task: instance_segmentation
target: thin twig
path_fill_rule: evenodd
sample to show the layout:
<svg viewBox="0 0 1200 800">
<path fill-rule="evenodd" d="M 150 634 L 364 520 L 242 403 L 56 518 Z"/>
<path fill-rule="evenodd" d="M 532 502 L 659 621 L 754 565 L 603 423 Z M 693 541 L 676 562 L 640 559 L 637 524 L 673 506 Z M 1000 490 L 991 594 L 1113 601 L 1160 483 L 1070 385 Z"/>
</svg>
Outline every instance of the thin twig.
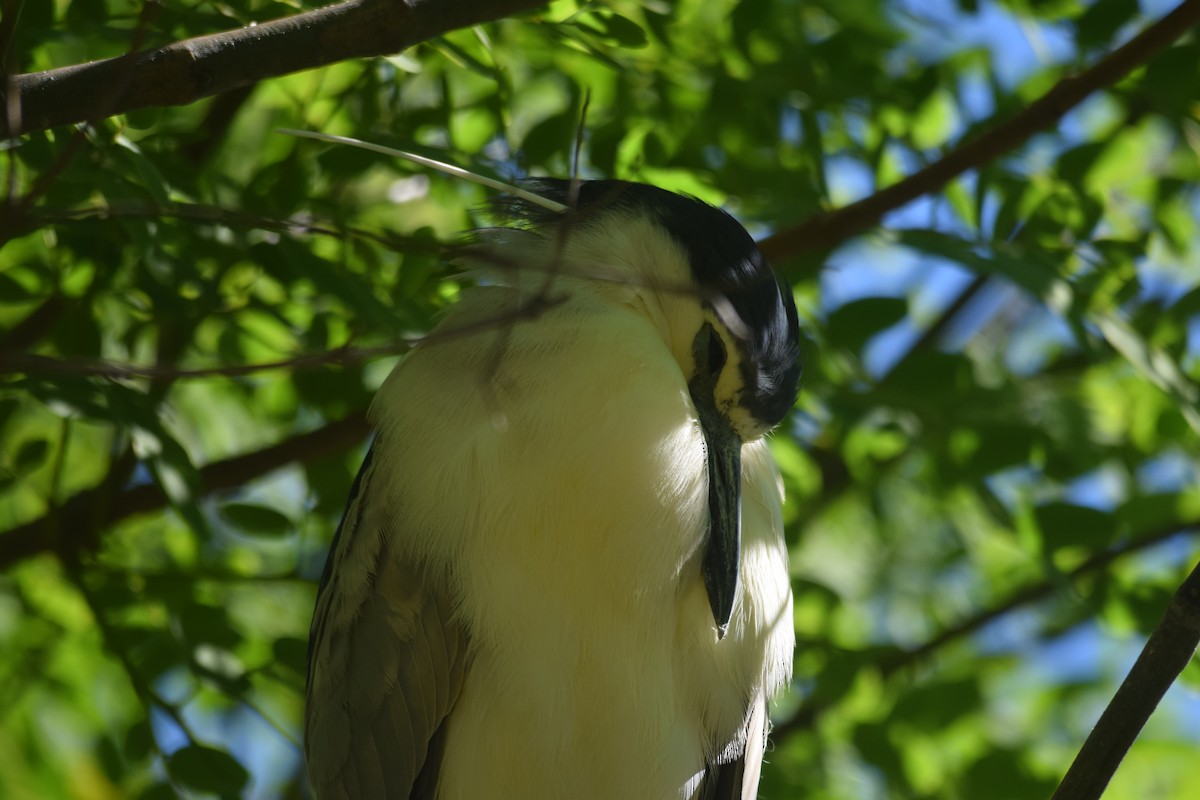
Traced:
<svg viewBox="0 0 1200 800">
<path fill-rule="evenodd" d="M 921 645 L 908 649 L 881 654 L 874 664 L 882 678 L 888 678 L 915 664 L 925 661 L 950 644 L 978 631 L 990 623 L 1012 612 L 1051 596 L 1066 584 L 1104 568 L 1121 558 L 1159 544 L 1178 535 L 1196 531 L 1192 525 L 1183 522 L 1135 535 L 1120 546 L 1095 553 L 1064 576 L 1054 575 L 1020 588 L 1001 601 L 944 629 Z M 830 704 L 829 700 L 819 696 L 811 698 L 803 704 L 791 718 L 776 727 L 773 736 L 781 740 L 798 731 L 811 728 L 817 718 Z"/>
<path fill-rule="evenodd" d="M 141 378 L 157 381 L 168 381 L 212 377 L 238 377 L 280 369 L 296 371 L 334 365 L 350 365 L 386 355 L 397 355 L 408 351 L 413 345 L 412 339 L 373 347 L 353 348 L 347 347 L 275 361 L 250 364 L 196 368 L 183 368 L 140 365 L 105 360 L 85 359 L 59 359 L 28 353 L 0 352 L 0 374 L 57 375 L 76 377 L 99 377 L 117 380 Z"/>
<path fill-rule="evenodd" d="M 390 233 L 378 233 L 354 226 L 332 227 L 311 222 L 294 217 L 286 218 L 271 217 L 203 204 L 173 203 L 168 205 L 153 204 L 88 206 L 65 210 L 35 209 L 28 213 L 27 218 L 30 229 L 50 224 L 103 223 L 113 219 L 174 219 L 215 224 L 239 228 L 252 228 L 287 233 L 320 235 L 340 239 L 352 237 L 368 240 L 387 248 L 407 253 L 416 252 L 444 255 L 450 249 L 438 240 L 426 237 L 413 237 Z"/>
</svg>

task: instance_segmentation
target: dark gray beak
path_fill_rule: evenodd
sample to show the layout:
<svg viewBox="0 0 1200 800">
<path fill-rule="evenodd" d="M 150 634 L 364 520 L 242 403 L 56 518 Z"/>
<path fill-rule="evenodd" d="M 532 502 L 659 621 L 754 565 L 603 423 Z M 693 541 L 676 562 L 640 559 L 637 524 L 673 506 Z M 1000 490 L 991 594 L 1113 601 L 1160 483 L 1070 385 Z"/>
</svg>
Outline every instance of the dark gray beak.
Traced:
<svg viewBox="0 0 1200 800">
<path fill-rule="evenodd" d="M 702 563 L 702 573 L 719 638 L 723 638 L 727 630 L 738 588 L 741 548 L 741 466 L 740 461 L 741 441 L 726 425 L 720 423 L 712 426 L 702 425 L 707 446 L 709 521 L 709 537 Z"/>
</svg>

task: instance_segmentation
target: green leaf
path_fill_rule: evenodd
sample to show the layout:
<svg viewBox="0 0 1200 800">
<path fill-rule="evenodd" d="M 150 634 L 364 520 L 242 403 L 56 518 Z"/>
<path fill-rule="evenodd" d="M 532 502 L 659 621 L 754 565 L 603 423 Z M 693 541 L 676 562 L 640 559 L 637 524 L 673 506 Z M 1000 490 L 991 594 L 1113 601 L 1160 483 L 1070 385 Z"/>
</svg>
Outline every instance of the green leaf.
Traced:
<svg viewBox="0 0 1200 800">
<path fill-rule="evenodd" d="M 887 726 L 880 724 L 862 724 L 854 730 L 852 737 L 854 745 L 866 761 L 883 771 L 889 781 L 903 786 L 907 784 L 901 749 L 891 740 Z"/>
<path fill-rule="evenodd" d="M 232 649 L 241 641 L 241 637 L 233 628 L 226 609 L 207 605 L 189 604 L 182 609 L 179 615 L 179 620 L 183 636 L 190 644 L 210 644 L 227 649 Z"/>
<path fill-rule="evenodd" d="M 126 769 L 117 745 L 110 737 L 104 736 L 97 741 L 94 749 L 97 758 L 107 778 L 115 783 L 120 783 L 124 776 Z"/>
<path fill-rule="evenodd" d="M 913 142 L 919 149 L 931 149 L 940 147 L 947 142 L 960 123 L 952 94 L 947 90 L 938 90 L 931 94 L 911 122 L 911 133 Z"/>
<path fill-rule="evenodd" d="M 997 747 L 989 750 L 969 767 L 962 779 L 963 795 L 978 800 L 1019 800 L 1026 798 L 1049 796 L 1057 784 L 1056 780 L 1034 776 L 1026 764 L 1022 753 L 1011 748 Z"/>
<path fill-rule="evenodd" d="M 156 746 L 150 726 L 149 721 L 144 718 L 134 723 L 126 732 L 123 751 L 125 758 L 134 763 L 143 761 L 151 755 Z"/>
<path fill-rule="evenodd" d="M 118 160 L 131 169 L 137 180 L 137 184 L 149 194 L 150 198 L 161 206 L 166 206 L 170 200 L 169 188 L 165 179 L 153 162 L 137 149 L 122 139 L 112 151 Z"/>
<path fill-rule="evenodd" d="M 1116 528 L 1114 515 L 1093 508 L 1062 502 L 1054 502 L 1037 507 L 1034 513 L 1046 550 L 1052 552 L 1065 547 L 1082 546 L 1091 549 L 1099 549 L 1112 541 Z"/>
<path fill-rule="evenodd" d="M 1175 400 L 1176 406 L 1194 432 L 1200 433 L 1200 388 L 1185 375 L 1171 356 L 1146 342 L 1134 328 L 1113 314 L 1097 314 L 1095 321 L 1106 341 L 1149 381 L 1167 393 Z"/>
<path fill-rule="evenodd" d="M 36 296 L 20 282 L 8 275 L 0 271 L 0 304 L 9 304 L 26 303 Z"/>
<path fill-rule="evenodd" d="M 168 632 L 146 625 L 124 625 L 115 629 L 114 634 L 139 675 L 154 679 L 169 670 L 178 666 L 185 657 L 185 651 L 178 640 Z"/>
<path fill-rule="evenodd" d="M 546 164 L 553 156 L 569 156 L 573 151 L 575 131 L 578 122 L 578 114 L 572 109 L 557 114 L 551 115 L 534 126 L 525 137 L 521 145 L 524 154 L 531 163 Z"/>
<path fill-rule="evenodd" d="M 37 439 L 24 442 L 20 447 L 14 459 L 14 471 L 20 474 L 27 474 L 43 464 L 49 452 L 50 446 L 48 441 L 44 439 Z"/>
<path fill-rule="evenodd" d="M 993 242 L 990 249 L 957 237 L 930 230 L 910 230 L 899 231 L 900 242 L 923 252 L 944 257 L 982 274 L 993 274 L 1002 276 L 1041 298 L 1049 297 L 1052 289 L 1065 286 L 1058 278 L 1054 270 L 1045 264 L 1029 258 L 1025 252 L 1001 242 Z"/>
<path fill-rule="evenodd" d="M 179 800 L 179 797 L 171 785 L 167 783 L 161 782 L 152 784 L 137 795 L 136 800 Z"/>
<path fill-rule="evenodd" d="M 908 691 L 895 706 L 889 719 L 894 722 L 903 722 L 928 732 L 939 732 L 964 716 L 978 712 L 983 699 L 977 677 L 936 680 L 923 684 Z"/>
<path fill-rule="evenodd" d="M 249 774 L 243 766 L 227 752 L 199 745 L 189 745 L 171 754 L 167 761 L 167 770 L 173 780 L 194 790 L 225 795 L 241 791 L 249 781 Z"/>
<path fill-rule="evenodd" d="M 957 468 L 953 471 L 959 476 L 985 477 L 1010 467 L 1027 464 L 1040 438 L 1034 426 L 1000 423 L 986 425 L 969 431 L 966 436 L 967 444 L 961 449 L 951 451 L 957 456 Z"/>
<path fill-rule="evenodd" d="M 251 255 L 284 283 L 291 283 L 299 279 L 309 280 L 317 289 L 344 302 L 355 316 L 392 333 L 403 333 L 401 322 L 393 311 L 376 297 L 369 283 L 360 276 L 349 272 L 334 263 L 319 257 L 312 251 L 288 239 L 283 239 L 274 244 L 258 244 L 250 247 Z M 340 148 L 347 151 L 354 148 Z"/>
<path fill-rule="evenodd" d="M 1075 25 L 1081 44 L 1106 44 L 1116 35 L 1120 28 L 1138 15 L 1140 6 L 1137 0 L 1097 0 L 1088 6 L 1082 15 L 1076 20 Z"/>
<path fill-rule="evenodd" d="M 81 27 L 86 29 L 95 30 L 106 22 L 108 13 L 106 0 L 72 0 L 68 6 L 63 20 L 69 28 L 77 30 Z"/>
<path fill-rule="evenodd" d="M 580 29 L 610 44 L 633 49 L 639 49 L 647 46 L 648 40 L 646 32 L 636 23 L 626 17 L 606 9 L 597 9 L 576 19 L 573 24 Z"/>
<path fill-rule="evenodd" d="M 905 358 L 880 384 L 879 398 L 886 403 L 894 403 L 930 414 L 944 414 L 948 409 L 961 408 L 963 393 L 974 387 L 974 377 L 970 362 L 962 355 L 942 352 L 920 351 Z M 943 418 L 941 422 L 949 422 L 949 418 Z"/>
<path fill-rule="evenodd" d="M 1187 490 L 1179 493 L 1163 493 L 1138 496 L 1131 498 L 1118 508 L 1115 514 L 1118 523 L 1123 530 L 1135 534 L 1153 532 L 1169 527 L 1184 527 L 1200 523 L 1200 490 Z"/>
<path fill-rule="evenodd" d="M 255 504 L 236 502 L 223 504 L 219 509 L 219 515 L 230 525 L 249 535 L 267 538 L 276 538 L 288 535 L 293 529 L 293 523 L 287 516 L 274 509 Z"/>
<path fill-rule="evenodd" d="M 307 675 L 308 643 L 304 640 L 293 637 L 280 637 L 273 642 L 272 649 L 276 661 L 289 669 L 297 675 L 302 676 Z"/>
<path fill-rule="evenodd" d="M 839 307 L 830 314 L 826 322 L 825 331 L 828 341 L 835 346 L 845 347 L 851 351 L 858 352 L 870 338 L 901 321 L 907 313 L 907 302 L 904 298 L 881 297 L 872 297 L 849 302 Z"/>
</svg>

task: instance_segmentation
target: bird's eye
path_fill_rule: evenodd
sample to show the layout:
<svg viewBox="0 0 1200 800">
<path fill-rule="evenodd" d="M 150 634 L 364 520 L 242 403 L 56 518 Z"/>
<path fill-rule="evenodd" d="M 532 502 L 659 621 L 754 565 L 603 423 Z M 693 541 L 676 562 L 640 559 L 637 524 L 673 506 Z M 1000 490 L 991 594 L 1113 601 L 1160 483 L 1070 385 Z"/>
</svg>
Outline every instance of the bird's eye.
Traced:
<svg viewBox="0 0 1200 800">
<path fill-rule="evenodd" d="M 720 373 L 726 362 L 727 355 L 725 345 L 717 331 L 710 327 L 709 332 L 708 355 L 708 369 L 711 374 L 716 375 Z"/>
</svg>

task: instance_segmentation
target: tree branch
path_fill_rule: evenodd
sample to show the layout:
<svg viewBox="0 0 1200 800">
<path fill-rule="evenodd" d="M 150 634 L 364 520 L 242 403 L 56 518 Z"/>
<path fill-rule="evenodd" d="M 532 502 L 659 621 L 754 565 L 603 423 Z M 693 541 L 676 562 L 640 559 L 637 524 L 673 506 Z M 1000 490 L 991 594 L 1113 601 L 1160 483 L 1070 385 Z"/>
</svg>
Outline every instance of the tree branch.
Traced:
<svg viewBox="0 0 1200 800">
<path fill-rule="evenodd" d="M 364 362 L 381 356 L 401 354 L 408 351 L 420 337 L 388 344 L 370 347 L 342 347 L 270 362 L 193 368 L 150 366 L 94 359 L 58 359 L 41 355 L 0 350 L 0 376 L 10 374 L 107 378 L 112 380 L 142 378 L 154 381 L 167 381 L 211 377 L 238 377 L 280 369 L 295 371 L 335 365 L 344 366 Z"/>
<path fill-rule="evenodd" d="M 439 2 L 416 2 L 412 0 L 347 0 L 342 3 L 245 28 L 184 40 L 150 51 L 40 72 L 11 76 L 0 92 L 0 107 L 5 107 L 9 96 L 17 99 L 15 115 L 0 115 L 0 138 L 72 123 L 94 120 L 142 108 L 181 105 L 267 79 L 351 59 L 391 54 L 454 29 L 510 16 L 545 4 L 545 0 L 443 0 Z"/>
<path fill-rule="evenodd" d="M 1080 74 L 1062 79 L 1046 93 L 1019 113 L 952 151 L 936 162 L 899 182 L 848 206 L 814 216 L 797 225 L 778 232 L 759 243 L 760 249 L 769 260 L 782 260 L 806 253 L 830 249 L 873 226 L 886 214 L 923 195 L 937 191 L 959 175 L 988 163 L 1024 144 L 1035 134 L 1053 126 L 1067 113 L 1095 91 L 1111 86 L 1184 35 L 1200 21 L 1200 0 L 1185 0 L 1171 12 Z"/>
<path fill-rule="evenodd" d="M 163 508 L 169 503 L 157 485 L 145 484 L 118 491 L 105 482 L 97 487 L 79 492 L 60 507 L 40 518 L 0 533 L 0 570 L 37 554 L 53 551 L 75 554 L 95 548 L 105 527 L 129 517 Z M 221 490 L 238 487 L 292 462 L 309 463 L 348 448 L 366 437 L 370 430 L 364 410 L 344 419 L 253 452 L 209 464 L 199 469 L 200 493 L 205 496 Z"/>
<path fill-rule="evenodd" d="M 1106 708 L 1051 800 L 1098 800 L 1127 752 L 1168 689 L 1193 656 L 1200 641 L 1200 565 L 1197 565 L 1172 598 L 1162 619 L 1152 633 L 1137 660 L 1114 697 Z"/>
<path fill-rule="evenodd" d="M 355 237 L 398 251 L 428 253 L 444 256 L 448 251 L 448 246 L 430 236 L 407 236 L 387 231 L 381 233 L 358 227 L 322 225 L 296 217 L 281 218 L 234 210 L 212 205 L 192 203 L 172 203 L 164 205 L 135 203 L 84 206 L 63 210 L 36 209 L 28 215 L 28 227 L 18 231 L 18 235 L 49 225 L 105 223 L 113 219 L 169 219 L 250 229 L 260 229 L 287 233 L 326 236 L 340 239 Z"/>
<path fill-rule="evenodd" d="M 988 624 L 1016 610 L 1051 596 L 1068 583 L 1088 574 L 1101 570 L 1120 558 L 1156 545 L 1195 527 L 1187 522 L 1180 522 L 1134 536 L 1119 546 L 1095 553 L 1064 576 L 1051 576 L 1018 589 L 1003 600 L 946 628 L 920 645 L 909 649 L 888 651 L 875 660 L 874 664 L 882 678 L 887 678 L 906 668 L 929 658 L 942 648 L 979 630 Z M 803 703 L 792 718 L 776 726 L 772 735 L 780 740 L 802 729 L 810 728 L 821 713 L 830 705 L 830 701 L 820 696 L 813 696 Z"/>
</svg>

